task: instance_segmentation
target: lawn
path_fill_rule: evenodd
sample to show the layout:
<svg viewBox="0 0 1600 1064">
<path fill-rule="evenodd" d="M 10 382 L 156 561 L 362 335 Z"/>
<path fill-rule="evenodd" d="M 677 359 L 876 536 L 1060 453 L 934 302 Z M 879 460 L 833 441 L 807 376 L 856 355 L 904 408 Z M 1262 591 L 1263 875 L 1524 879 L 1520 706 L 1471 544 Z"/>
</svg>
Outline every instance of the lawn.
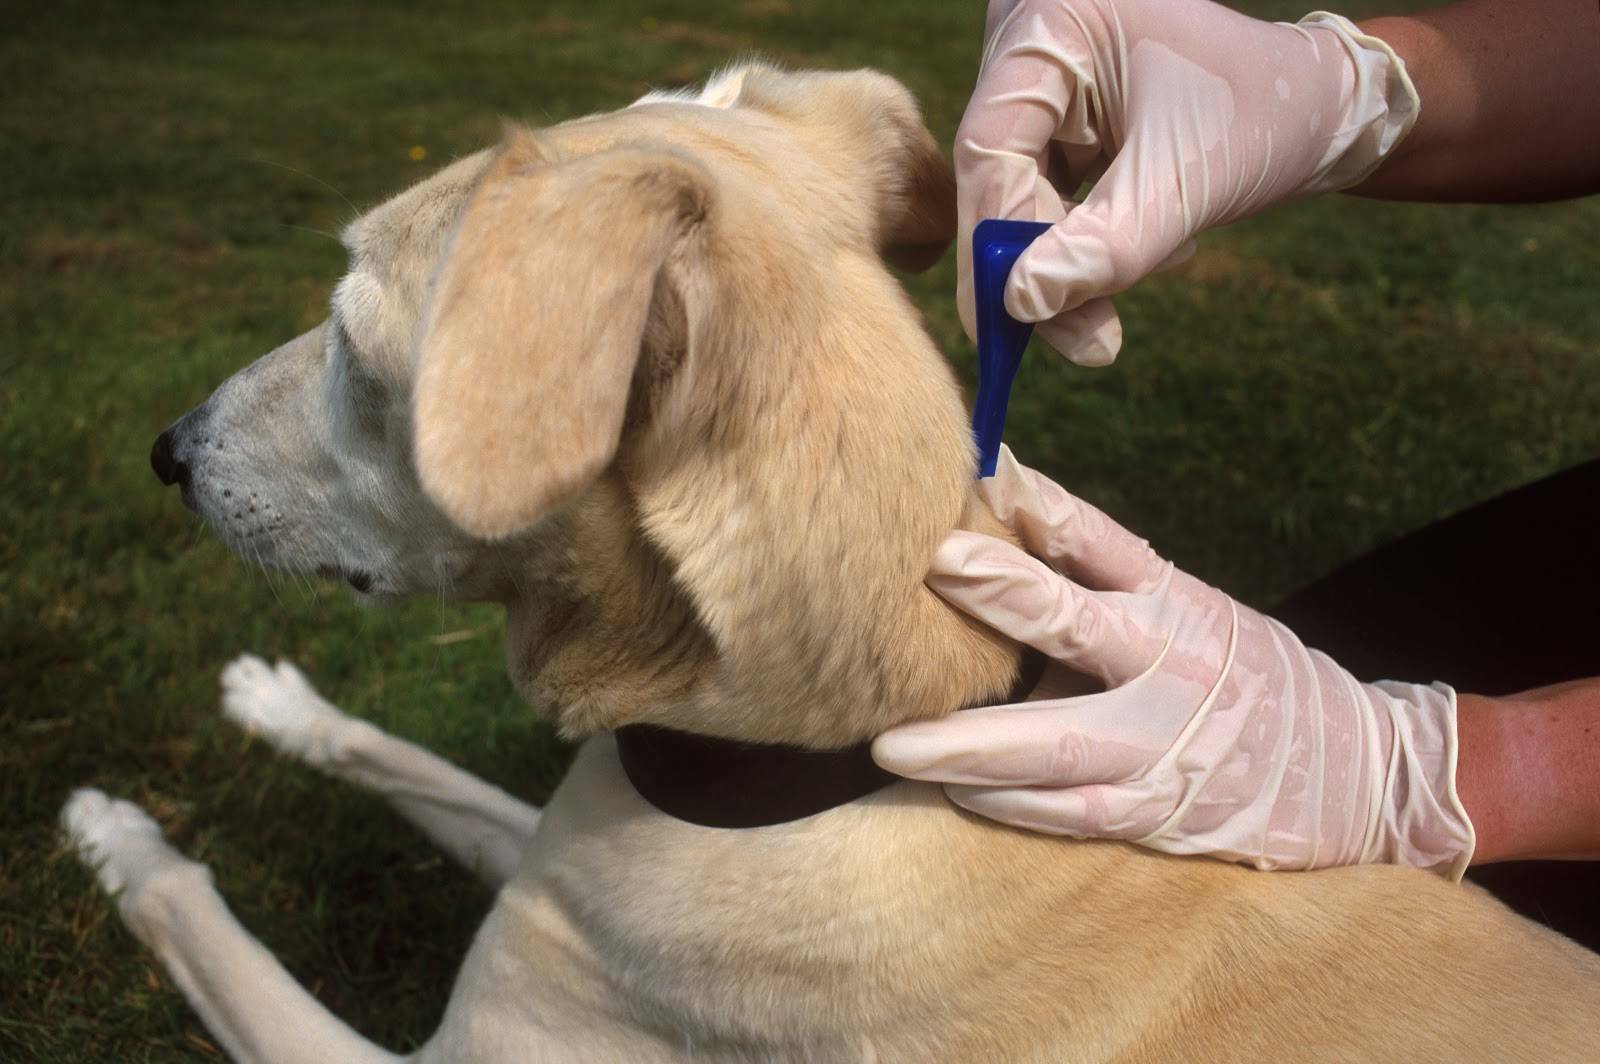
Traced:
<svg viewBox="0 0 1600 1064">
<path fill-rule="evenodd" d="M 732 58 L 756 52 L 808 67 L 879 66 L 911 84 L 947 144 L 973 79 L 982 5 L 975 0 L 361 5 L 297 2 L 266 5 L 5 4 L 0 182 L 0 608 L 0 1060 L 78 1061 L 214 1059 L 217 1049 L 55 834 L 55 814 L 71 786 L 90 783 L 149 808 L 181 850 L 210 864 L 236 913 L 325 1002 L 369 1036 L 400 1049 L 429 1034 L 488 896 L 373 801 L 272 756 L 218 720 L 216 672 L 240 651 L 295 658 L 332 699 L 537 802 L 558 782 L 568 751 L 519 703 L 504 676 L 495 612 L 424 601 L 392 611 L 362 610 L 339 588 L 259 574 L 227 554 L 148 472 L 154 437 L 234 369 L 319 320 L 343 259 L 332 234 L 355 213 L 455 156 L 494 141 L 502 115 L 540 122 L 623 105 L 649 87 L 693 83 Z M 1079 371 L 1036 348 L 1016 388 L 1008 438 L 1021 455 L 1119 516 L 1183 565 L 1261 604 L 1400 532 L 1600 451 L 1600 202 L 1520 208 L 1400 206 L 1329 197 L 1207 237 L 1194 264 L 1123 297 L 1126 349 L 1115 368 Z M 972 359 L 952 309 L 953 259 L 909 282 L 933 332 L 969 381 Z M 1301 9 L 1276 2 L 1251 9 L 1291 17 Z"/>
</svg>

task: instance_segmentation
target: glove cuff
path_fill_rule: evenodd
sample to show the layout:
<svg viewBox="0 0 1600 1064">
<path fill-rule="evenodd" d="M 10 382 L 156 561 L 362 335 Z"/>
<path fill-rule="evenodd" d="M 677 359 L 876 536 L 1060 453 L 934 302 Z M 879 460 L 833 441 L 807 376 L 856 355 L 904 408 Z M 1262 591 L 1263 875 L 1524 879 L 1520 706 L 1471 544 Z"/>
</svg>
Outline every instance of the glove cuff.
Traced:
<svg viewBox="0 0 1600 1064">
<path fill-rule="evenodd" d="M 1447 684 L 1418 685 L 1384 681 L 1371 685 L 1389 699 L 1395 740 L 1382 790 L 1377 860 L 1410 865 L 1439 873 L 1458 882 L 1470 863 L 1476 844 L 1475 830 L 1457 793 L 1456 780 L 1459 747 L 1456 692 Z"/>
<path fill-rule="evenodd" d="M 1324 11 L 1314 11 L 1295 24 L 1303 30 L 1323 30 L 1333 35 L 1352 61 L 1345 87 L 1346 113 L 1341 126 L 1331 140 L 1321 168 L 1304 189 L 1305 195 L 1342 190 L 1362 182 L 1389 156 L 1413 128 L 1420 112 L 1420 99 L 1403 61 L 1387 42 L 1363 32 L 1346 17 Z"/>
</svg>

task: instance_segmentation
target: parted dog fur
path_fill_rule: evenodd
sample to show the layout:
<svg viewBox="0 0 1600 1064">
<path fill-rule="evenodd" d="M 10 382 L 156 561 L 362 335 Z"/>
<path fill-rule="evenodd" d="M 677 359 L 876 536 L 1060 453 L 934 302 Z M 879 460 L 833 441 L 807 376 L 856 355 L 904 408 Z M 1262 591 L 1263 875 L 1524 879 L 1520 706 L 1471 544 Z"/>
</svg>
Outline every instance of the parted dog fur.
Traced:
<svg viewBox="0 0 1600 1064">
<path fill-rule="evenodd" d="M 239 372 L 158 440 L 152 464 L 236 551 L 267 566 L 340 575 L 373 600 L 430 592 L 505 604 L 508 670 L 530 702 L 587 743 L 548 806 L 541 812 L 324 702 L 293 667 L 243 658 L 223 673 L 225 714 L 290 754 L 375 791 L 499 890 L 420 1061 L 873 1061 L 1592 1060 L 1600 1021 L 1600 958 L 1512 914 L 1480 890 L 1390 866 L 1273 875 L 1116 844 L 1035 837 L 958 812 L 933 785 L 904 782 L 807 819 L 744 831 L 697 827 L 654 810 L 623 776 L 611 729 L 646 722 L 713 736 L 825 748 L 862 742 L 892 725 L 1001 696 L 1018 672 L 1018 648 L 968 621 L 922 585 L 935 546 L 954 528 L 1008 535 L 974 494 L 972 446 L 957 385 L 884 261 L 918 269 L 939 258 L 954 231 L 951 175 L 904 87 L 876 72 L 791 73 L 753 64 L 720 74 L 700 94 L 652 95 L 622 110 L 538 130 L 510 127 L 500 148 L 461 160 L 358 220 L 345 234 L 351 260 L 325 323 Z M 138 808 L 85 789 L 63 811 L 71 839 L 230 1055 L 249 1062 L 396 1060 L 327 1013 L 232 919 L 203 867 L 177 854 Z"/>
</svg>

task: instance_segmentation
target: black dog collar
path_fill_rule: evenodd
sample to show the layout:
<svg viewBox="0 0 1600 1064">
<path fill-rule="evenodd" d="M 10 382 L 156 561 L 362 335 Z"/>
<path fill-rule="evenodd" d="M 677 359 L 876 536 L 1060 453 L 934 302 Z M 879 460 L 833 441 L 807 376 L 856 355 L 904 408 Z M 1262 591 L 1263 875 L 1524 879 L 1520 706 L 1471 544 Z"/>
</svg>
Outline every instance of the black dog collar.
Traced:
<svg viewBox="0 0 1600 1064">
<path fill-rule="evenodd" d="M 816 750 L 784 744 L 757 744 L 704 736 L 653 725 L 625 725 L 615 731 L 622 768 L 633 786 L 652 806 L 674 818 L 705 827 L 747 828 L 781 824 L 819 813 L 873 793 L 899 778 L 875 765 L 867 742 L 839 750 Z M 1047 663 L 1044 655 L 1026 647 L 1017 681 L 1001 704 L 1021 701 L 1037 685 Z"/>
</svg>

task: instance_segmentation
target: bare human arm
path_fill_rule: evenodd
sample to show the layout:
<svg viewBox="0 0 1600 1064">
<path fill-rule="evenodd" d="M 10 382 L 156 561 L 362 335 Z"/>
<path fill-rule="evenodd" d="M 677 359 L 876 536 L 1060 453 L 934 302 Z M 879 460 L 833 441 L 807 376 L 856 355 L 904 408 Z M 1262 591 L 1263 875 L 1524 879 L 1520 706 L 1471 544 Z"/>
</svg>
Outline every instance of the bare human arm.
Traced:
<svg viewBox="0 0 1600 1064">
<path fill-rule="evenodd" d="M 1423 104 L 1413 130 L 1375 172 L 1351 191 L 1376 198 L 1439 201 L 1532 201 L 1558 199 L 1600 192 L 1600 4 L 1593 0 L 1466 0 L 1419 14 L 1375 18 L 1358 24 L 1363 31 L 1388 43 L 1402 59 Z"/>
<path fill-rule="evenodd" d="M 1477 832 L 1473 865 L 1521 859 L 1600 859 L 1600 677 L 1555 685 L 1503 698 L 1461 694 L 1458 699 L 1459 760 L 1457 770 L 1457 792 Z"/>
</svg>

